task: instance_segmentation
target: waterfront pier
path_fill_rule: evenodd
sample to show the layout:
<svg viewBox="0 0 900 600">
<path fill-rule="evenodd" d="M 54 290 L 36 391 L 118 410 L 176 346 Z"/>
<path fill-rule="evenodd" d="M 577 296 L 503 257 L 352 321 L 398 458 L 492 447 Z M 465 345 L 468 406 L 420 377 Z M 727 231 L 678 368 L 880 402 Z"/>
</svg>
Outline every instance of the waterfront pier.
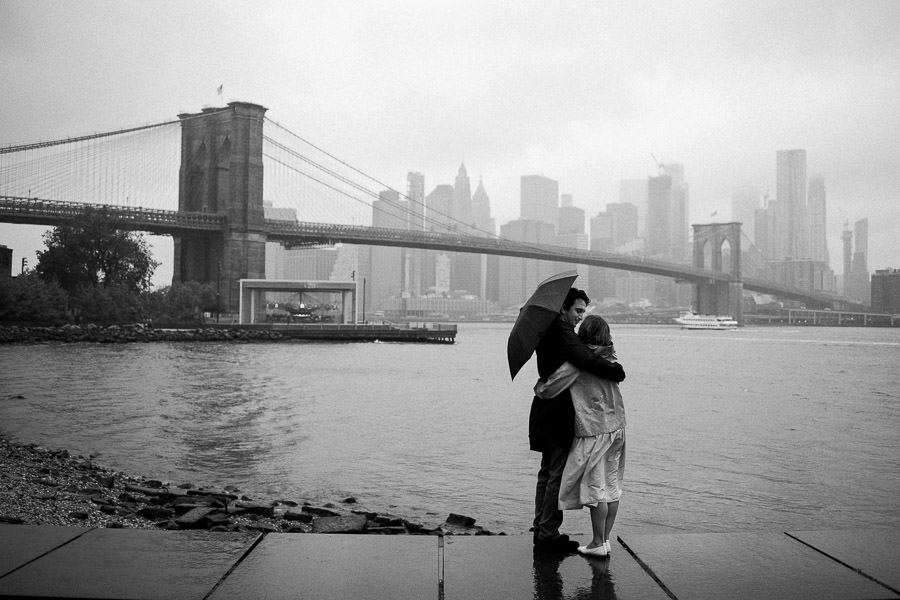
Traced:
<svg viewBox="0 0 900 600">
<path fill-rule="evenodd" d="M 663 600 L 713 600 L 751 598 L 794 600 L 900 599 L 899 534 L 896 530 L 756 532 L 636 535 L 625 532 L 613 540 L 611 557 L 603 559 L 534 551 L 531 536 L 412 536 L 175 531 L 11 525 L 0 525 L 0 598 L 177 600 L 318 599 L 473 599 L 573 598 Z"/>
</svg>

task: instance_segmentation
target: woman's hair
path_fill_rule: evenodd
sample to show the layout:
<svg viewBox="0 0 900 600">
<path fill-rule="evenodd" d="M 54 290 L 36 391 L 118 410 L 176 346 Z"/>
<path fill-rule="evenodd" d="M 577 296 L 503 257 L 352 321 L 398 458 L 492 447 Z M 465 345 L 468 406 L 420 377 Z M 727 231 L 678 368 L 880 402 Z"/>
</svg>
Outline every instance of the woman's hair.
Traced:
<svg viewBox="0 0 900 600">
<path fill-rule="evenodd" d="M 587 343 L 602 346 L 608 346 L 612 345 L 612 339 L 608 323 L 598 315 L 587 315 L 580 324 L 578 334 L 581 339 Z"/>
</svg>

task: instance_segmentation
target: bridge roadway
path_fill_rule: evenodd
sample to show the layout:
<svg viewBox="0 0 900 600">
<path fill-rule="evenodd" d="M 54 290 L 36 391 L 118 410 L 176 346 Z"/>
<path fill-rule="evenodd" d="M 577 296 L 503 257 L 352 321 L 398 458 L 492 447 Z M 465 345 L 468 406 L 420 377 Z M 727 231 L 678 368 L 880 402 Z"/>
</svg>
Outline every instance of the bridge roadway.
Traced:
<svg viewBox="0 0 900 600">
<path fill-rule="evenodd" d="M 279 242 L 288 247 L 327 245 L 339 243 L 404 247 L 506 256 L 586 265 L 651 274 L 692 282 L 731 281 L 728 273 L 628 255 L 574 249 L 554 245 L 522 243 L 495 237 L 470 236 L 446 233 L 320 223 L 288 221 L 265 219 L 263 232 L 269 241 Z M 148 232 L 159 235 L 185 235 L 190 233 L 223 231 L 227 225 L 225 215 L 213 213 L 177 211 L 115 205 L 105 205 L 0 195 L 0 222 L 55 226 L 93 209 L 102 209 L 123 229 Z M 743 289 L 809 303 L 828 306 L 841 301 L 840 297 L 822 293 L 813 293 L 754 278 L 743 278 Z"/>
</svg>

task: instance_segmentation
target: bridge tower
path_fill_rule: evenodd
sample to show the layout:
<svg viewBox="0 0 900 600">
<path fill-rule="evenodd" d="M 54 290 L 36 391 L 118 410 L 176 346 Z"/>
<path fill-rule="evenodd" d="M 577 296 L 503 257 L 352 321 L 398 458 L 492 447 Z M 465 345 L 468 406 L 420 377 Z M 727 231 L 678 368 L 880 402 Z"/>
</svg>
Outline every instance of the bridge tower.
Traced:
<svg viewBox="0 0 900 600">
<path fill-rule="evenodd" d="M 743 283 L 741 273 L 741 222 L 725 223 L 693 224 L 693 262 L 695 267 L 719 271 L 727 271 L 731 276 L 728 282 L 711 280 L 696 283 L 694 307 L 695 312 L 703 314 L 732 315 L 739 323 L 743 323 L 742 312 L 742 301 Z M 730 264 L 724 264 L 727 257 Z"/>
<path fill-rule="evenodd" d="M 179 211 L 212 212 L 226 217 L 226 229 L 220 233 L 174 236 L 174 282 L 196 281 L 216 284 L 220 294 L 222 311 L 235 313 L 239 310 L 239 279 L 265 279 L 265 251 L 266 235 L 264 229 L 262 149 L 264 115 L 267 109 L 259 105 L 245 102 L 230 102 L 227 109 L 208 108 L 199 113 L 178 115 L 182 120 L 181 163 L 179 179 Z"/>
</svg>

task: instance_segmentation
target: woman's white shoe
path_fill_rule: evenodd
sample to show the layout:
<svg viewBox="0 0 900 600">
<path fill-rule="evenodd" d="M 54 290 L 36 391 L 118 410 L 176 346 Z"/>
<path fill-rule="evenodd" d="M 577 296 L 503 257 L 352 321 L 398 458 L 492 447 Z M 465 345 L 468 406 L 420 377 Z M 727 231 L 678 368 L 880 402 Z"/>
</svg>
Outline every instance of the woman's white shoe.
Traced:
<svg viewBox="0 0 900 600">
<path fill-rule="evenodd" d="M 578 546 L 578 553 L 588 556 L 603 557 L 609 556 L 609 552 L 605 544 L 592 548 L 587 547 L 589 546 Z"/>
</svg>

